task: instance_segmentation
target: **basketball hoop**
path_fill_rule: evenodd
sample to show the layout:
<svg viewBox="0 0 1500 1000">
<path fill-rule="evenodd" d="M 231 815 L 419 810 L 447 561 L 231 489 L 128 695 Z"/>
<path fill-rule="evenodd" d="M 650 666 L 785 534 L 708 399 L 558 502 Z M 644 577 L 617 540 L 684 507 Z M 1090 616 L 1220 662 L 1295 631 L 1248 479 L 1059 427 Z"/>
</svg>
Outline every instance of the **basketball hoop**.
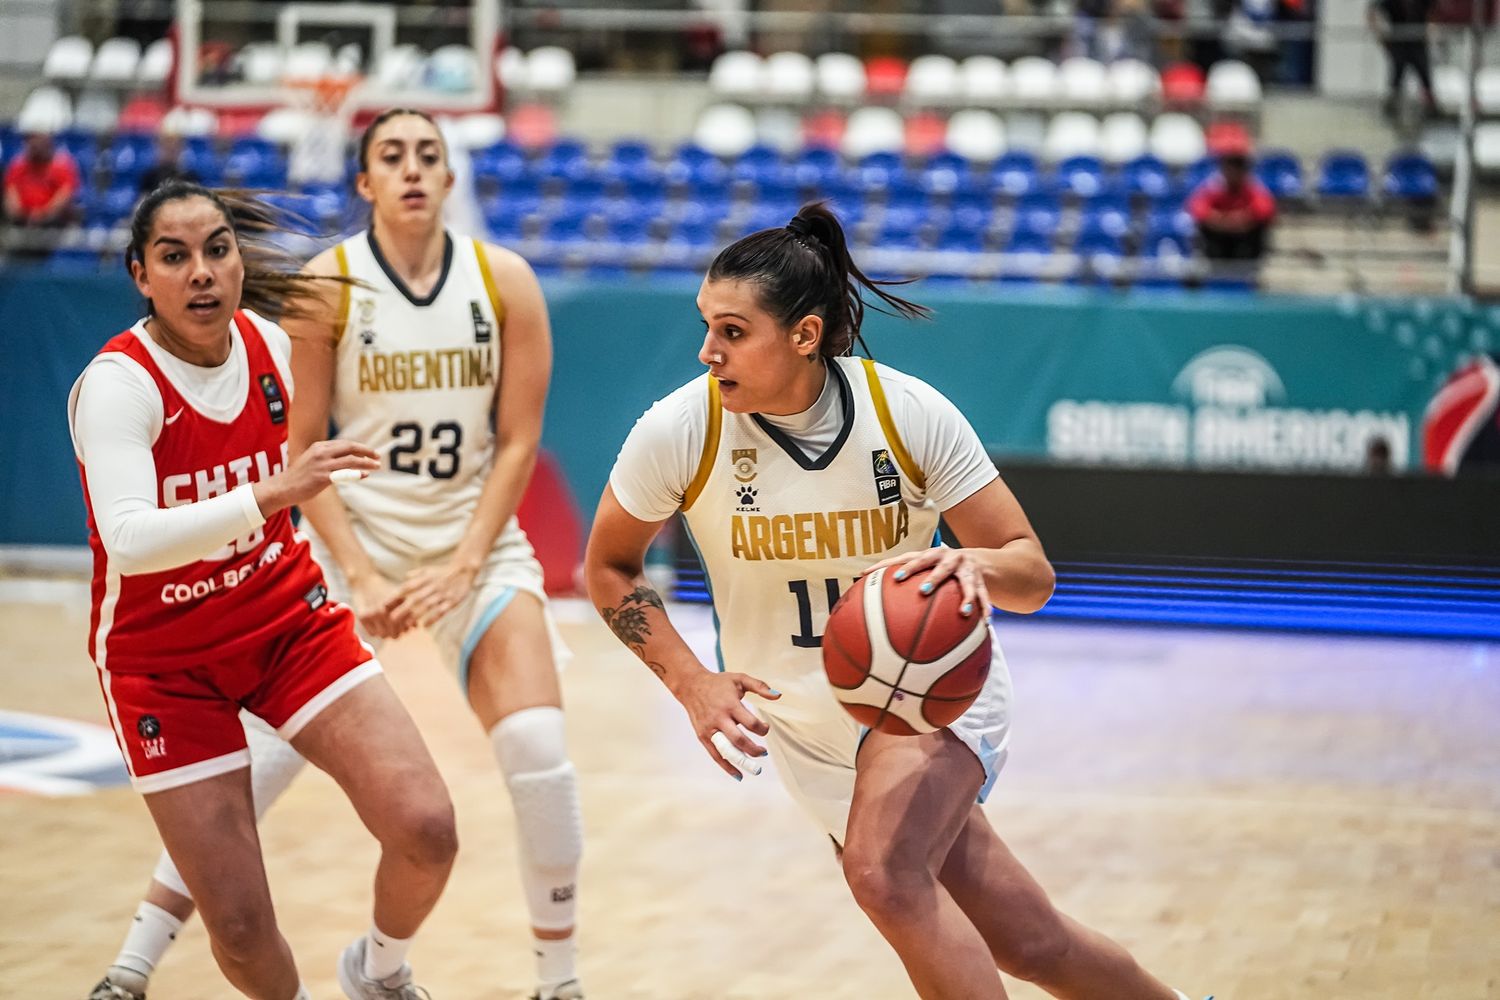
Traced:
<svg viewBox="0 0 1500 1000">
<path fill-rule="evenodd" d="M 364 79 L 359 73 L 311 77 L 287 77 L 281 82 L 290 96 L 289 106 L 303 111 L 306 116 L 305 128 L 291 147 L 288 162 L 289 181 L 294 185 L 342 183 L 345 179 L 346 166 L 345 159 L 353 121 L 358 105 L 356 98 Z"/>
</svg>

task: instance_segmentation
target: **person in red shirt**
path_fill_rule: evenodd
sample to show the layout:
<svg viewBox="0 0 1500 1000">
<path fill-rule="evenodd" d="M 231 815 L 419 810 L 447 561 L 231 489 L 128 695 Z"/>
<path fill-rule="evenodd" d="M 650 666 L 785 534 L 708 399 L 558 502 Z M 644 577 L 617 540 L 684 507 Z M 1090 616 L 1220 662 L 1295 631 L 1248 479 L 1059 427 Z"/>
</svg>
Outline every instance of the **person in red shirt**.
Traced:
<svg viewBox="0 0 1500 1000">
<path fill-rule="evenodd" d="M 1277 207 L 1274 196 L 1251 172 L 1249 148 L 1230 144 L 1219 152 L 1219 171 L 1205 180 L 1191 193 L 1186 204 L 1187 210 L 1196 222 L 1206 256 L 1212 261 L 1258 261 L 1265 253 L 1267 233 L 1274 221 Z"/>
<path fill-rule="evenodd" d="M 6 217 L 14 223 L 30 226 L 45 226 L 61 221 L 80 186 L 79 170 L 71 157 L 64 151 L 55 149 L 51 135 L 37 132 L 26 135 L 25 150 L 8 165 L 4 179 L 4 206 Z"/>
</svg>

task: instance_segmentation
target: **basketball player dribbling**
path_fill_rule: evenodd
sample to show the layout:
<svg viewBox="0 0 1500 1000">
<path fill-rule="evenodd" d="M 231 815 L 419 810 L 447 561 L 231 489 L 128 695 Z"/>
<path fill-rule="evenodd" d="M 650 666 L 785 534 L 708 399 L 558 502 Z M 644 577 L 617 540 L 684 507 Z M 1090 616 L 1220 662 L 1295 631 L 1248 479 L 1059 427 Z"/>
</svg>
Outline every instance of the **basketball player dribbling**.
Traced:
<svg viewBox="0 0 1500 1000">
<path fill-rule="evenodd" d="M 576 968 L 575 913 L 583 833 L 574 770 L 566 752 L 557 663 L 564 651 L 548 615 L 540 565 L 513 517 L 535 462 L 552 359 L 546 306 L 531 269 L 517 254 L 446 232 L 441 211 L 453 181 L 440 132 L 423 112 L 394 108 L 375 118 L 360 140 L 358 192 L 372 207 L 371 227 L 310 261 L 307 276 L 358 280 L 358 285 L 326 283 L 322 310 L 287 321 L 298 396 L 290 418 L 293 457 L 323 437 L 332 418 L 339 442 L 362 442 L 380 457 L 377 471 L 303 503 L 304 525 L 333 597 L 351 605 L 365 635 L 374 643 L 428 625 L 490 740 L 515 808 L 524 893 L 533 930 L 538 1000 L 574 1000 L 583 996 Z M 165 855 L 105 983 L 131 986 L 123 1000 L 144 996 L 146 982 L 193 903 Z M 379 928 L 345 953 L 344 989 L 352 999 L 375 998 L 401 945 Z M 263 814 L 304 762 L 248 717 L 258 811 Z"/>
<path fill-rule="evenodd" d="M 926 312 L 867 279 L 850 258 L 839 221 L 822 204 L 804 207 L 787 227 L 753 233 L 722 251 L 711 265 L 696 302 L 708 329 L 698 356 L 709 371 L 658 402 L 639 420 L 623 446 L 596 514 L 586 558 L 589 592 L 605 620 L 681 702 L 704 749 L 726 774 L 759 773 L 766 750 L 747 734 L 765 736 L 789 793 L 835 840 L 853 897 L 902 959 L 919 996 L 951 1000 L 1005 997 L 997 968 L 1061 997 L 1095 1000 L 1181 1000 L 1181 995 L 1146 973 L 1119 945 L 1063 915 L 1002 842 L 977 804 L 989 791 L 1008 748 L 1010 678 L 997 645 L 989 679 L 975 703 L 952 727 L 922 736 L 863 733 L 835 699 L 821 667 L 818 629 L 841 590 L 870 569 L 889 565 L 899 578 L 923 573 L 923 594 L 953 576 L 963 588 L 963 615 L 1037 611 L 1051 596 L 1054 573 L 1025 515 L 962 415 L 944 396 L 911 376 L 849 356 L 863 316 L 862 289 L 908 319 Z M 720 672 L 705 670 L 677 632 L 642 572 L 646 550 L 666 520 L 679 509 L 706 569 L 718 625 Z M 840 525 L 812 543 L 776 530 L 800 516 Z M 931 547 L 941 515 L 965 548 Z M 754 694 L 759 718 L 741 699 Z"/>
<path fill-rule="evenodd" d="M 148 195 L 135 211 L 125 261 L 148 306 L 147 317 L 106 343 L 76 382 L 69 400 L 70 425 L 82 477 L 94 563 L 90 646 L 110 719 L 130 774 L 180 872 L 181 883 L 197 897 L 215 957 L 226 979 L 245 995 L 270 1000 L 309 997 L 273 913 L 257 834 L 242 710 L 251 711 L 339 784 L 382 847 L 374 885 L 374 924 L 409 941 L 439 898 L 457 850 L 454 820 L 446 789 L 414 725 L 388 685 L 349 608 L 331 599 L 306 541 L 293 531 L 289 510 L 323 492 L 334 478 L 365 475 L 380 467 L 375 451 L 353 441 L 319 441 L 288 461 L 288 410 L 294 399 L 287 334 L 253 312 L 274 303 L 294 316 L 316 283 L 276 267 L 287 262 L 254 241 L 272 222 L 251 203 L 223 198 L 195 184 L 172 183 Z M 415 997 L 404 962 L 388 996 Z"/>
</svg>

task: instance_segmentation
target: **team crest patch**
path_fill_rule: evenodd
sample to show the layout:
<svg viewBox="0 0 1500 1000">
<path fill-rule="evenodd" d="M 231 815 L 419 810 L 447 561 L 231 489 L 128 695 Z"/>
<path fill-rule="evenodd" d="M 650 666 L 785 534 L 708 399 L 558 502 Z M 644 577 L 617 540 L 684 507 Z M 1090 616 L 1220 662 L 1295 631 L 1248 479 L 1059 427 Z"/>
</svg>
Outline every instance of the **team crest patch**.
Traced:
<svg viewBox="0 0 1500 1000">
<path fill-rule="evenodd" d="M 887 449 L 877 449 L 872 452 L 872 465 L 878 504 L 883 506 L 900 500 L 900 480 L 898 471 Z"/>
<path fill-rule="evenodd" d="M 757 449 L 750 448 L 744 449 L 733 449 L 731 458 L 736 480 L 742 483 L 748 483 L 754 480 L 756 476 Z"/>
<path fill-rule="evenodd" d="M 363 298 L 356 300 L 357 313 L 356 322 L 358 330 L 357 335 L 363 348 L 373 348 L 376 341 L 376 335 L 374 324 L 376 301 L 372 298 Z"/>
<path fill-rule="evenodd" d="M 484 316 L 480 303 L 476 300 L 471 300 L 470 304 L 475 344 L 487 344 L 491 342 L 493 331 L 493 325 Z"/>
<path fill-rule="evenodd" d="M 147 759 L 157 759 L 166 756 L 165 739 L 161 734 L 161 726 L 159 721 L 155 716 L 147 714 L 140 717 L 136 727 L 138 734 L 141 738 L 141 748 L 143 756 Z"/>
<path fill-rule="evenodd" d="M 272 424 L 283 424 L 286 419 L 286 408 L 282 391 L 274 374 L 266 373 L 259 376 L 259 383 L 267 404 L 269 414 Z"/>
</svg>

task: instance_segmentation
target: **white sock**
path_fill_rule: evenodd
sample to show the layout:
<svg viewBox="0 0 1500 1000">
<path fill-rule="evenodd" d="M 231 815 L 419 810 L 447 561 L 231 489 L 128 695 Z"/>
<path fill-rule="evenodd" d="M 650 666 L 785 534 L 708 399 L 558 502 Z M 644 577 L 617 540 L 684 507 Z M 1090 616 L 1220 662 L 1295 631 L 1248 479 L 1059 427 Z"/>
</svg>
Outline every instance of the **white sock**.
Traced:
<svg viewBox="0 0 1500 1000">
<path fill-rule="evenodd" d="M 139 905 L 130 928 L 112 967 L 137 974 L 144 980 L 148 978 L 182 927 L 182 922 L 162 908 L 144 900 Z M 131 987 L 121 982 L 121 986 Z"/>
<path fill-rule="evenodd" d="M 537 961 L 539 984 L 543 989 L 554 988 L 577 978 L 576 965 L 577 948 L 575 934 L 563 939 L 543 939 L 533 936 L 533 946 Z"/>
<path fill-rule="evenodd" d="M 299 984 L 298 991 L 291 1000 L 312 1000 L 311 995 L 305 984 Z"/>
<path fill-rule="evenodd" d="M 398 939 L 385 934 L 372 925 L 367 939 L 364 960 L 364 976 L 368 979 L 379 981 L 388 978 L 400 970 L 404 964 L 413 939 Z"/>
</svg>

